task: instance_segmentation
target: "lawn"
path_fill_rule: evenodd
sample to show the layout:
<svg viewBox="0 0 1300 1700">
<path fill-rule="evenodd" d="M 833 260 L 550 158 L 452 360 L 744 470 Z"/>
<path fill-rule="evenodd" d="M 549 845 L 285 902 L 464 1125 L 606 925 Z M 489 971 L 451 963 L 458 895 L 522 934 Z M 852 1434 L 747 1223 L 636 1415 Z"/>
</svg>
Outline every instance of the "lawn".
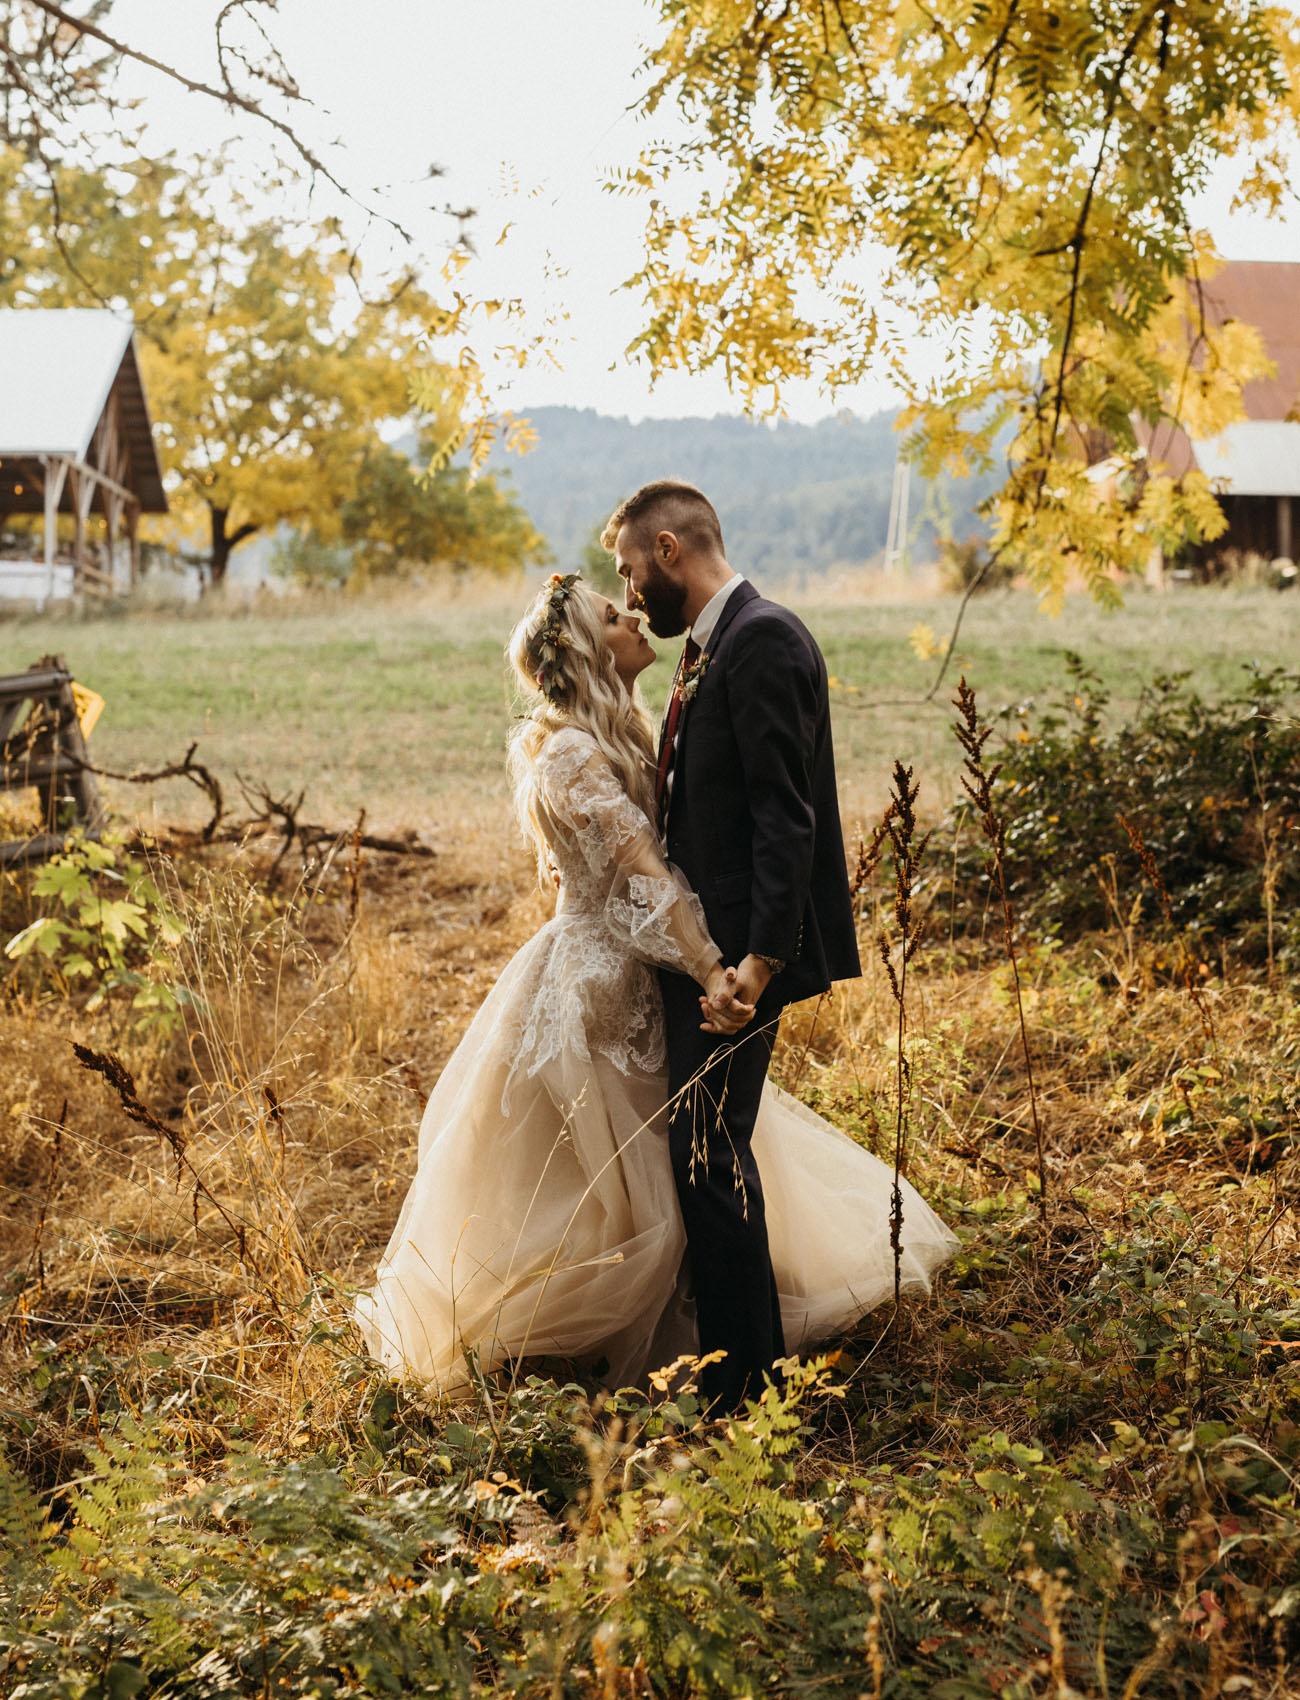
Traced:
<svg viewBox="0 0 1300 1700">
<path fill-rule="evenodd" d="M 306 787 L 308 815 L 341 823 L 364 806 L 375 828 L 413 827 L 438 837 L 450 807 L 499 821 L 505 796 L 502 746 L 514 705 L 501 652 L 524 593 L 491 586 L 459 597 L 418 593 L 334 603 L 266 604 L 250 609 L 12 618 L 0 625 L 0 672 L 21 670 L 46 652 L 64 655 L 76 675 L 108 700 L 91 748 L 99 764 L 122 769 L 163 763 L 199 739 L 199 756 L 226 778 L 239 771 L 284 792 Z M 1077 597 L 1057 620 L 1046 617 L 1027 593 L 1000 593 L 971 603 L 950 678 L 965 670 L 988 711 L 1061 688 L 1063 652 L 1072 648 L 1100 673 L 1121 705 L 1161 670 L 1187 669 L 1214 695 L 1235 683 L 1246 663 L 1282 664 L 1300 653 L 1300 601 L 1268 591 L 1179 590 L 1162 596 L 1134 588 L 1122 610 L 1112 615 Z M 954 598 L 920 601 L 812 600 L 798 605 L 822 644 L 835 679 L 834 711 L 845 811 L 851 820 L 880 800 L 891 759 L 900 755 L 923 775 L 922 808 L 937 809 L 954 784 L 957 750 L 948 733 L 947 688 L 930 704 L 921 703 L 936 664 L 919 659 L 908 637 L 919 624 L 946 638 L 956 610 Z M 187 786 L 158 787 L 154 804 L 165 815 L 192 807 Z M 661 701 L 674 644 L 646 680 L 651 702 Z"/>
</svg>

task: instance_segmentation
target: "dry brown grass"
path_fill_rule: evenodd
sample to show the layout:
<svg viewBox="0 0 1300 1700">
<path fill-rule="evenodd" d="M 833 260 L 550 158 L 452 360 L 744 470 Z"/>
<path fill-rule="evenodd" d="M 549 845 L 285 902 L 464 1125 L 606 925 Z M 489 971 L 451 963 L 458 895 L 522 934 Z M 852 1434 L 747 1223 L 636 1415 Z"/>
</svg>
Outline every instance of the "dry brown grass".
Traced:
<svg viewBox="0 0 1300 1700">
<path fill-rule="evenodd" d="M 6 1289 L 0 1377 L 8 1378 L 31 1340 L 47 1337 L 99 1342 L 141 1399 L 164 1358 L 167 1379 L 225 1377 L 243 1427 L 267 1447 L 323 1444 L 355 1396 L 338 1379 L 348 1288 L 369 1278 L 412 1172 L 418 1116 L 439 1069 L 505 961 L 548 910 L 522 855 L 490 833 L 468 836 L 431 863 L 342 858 L 323 888 L 268 896 L 252 852 L 213 851 L 163 869 L 191 925 L 181 967 L 199 1003 L 183 1037 L 133 1040 L 113 1013 L 91 1014 L 52 992 L 12 991 L 0 1008 L 0 1044 L 6 1059 L 0 1150 Z M 1300 1017 L 1286 988 L 1231 974 L 1208 988 L 1215 1038 L 1211 1046 L 1184 990 L 1159 972 L 1157 948 L 1138 943 L 1125 992 L 1105 989 L 1105 940 L 1069 950 L 1031 950 L 1022 966 L 1054 1201 L 1032 1268 L 1000 1288 L 987 1324 L 1053 1325 L 1067 1296 L 1096 1268 L 1102 1235 L 1122 1225 L 1133 1199 L 1175 1194 L 1206 1244 L 1294 1283 L 1300 1271 L 1296 1216 L 1278 1210 L 1300 1178 L 1295 1144 L 1262 1147 L 1241 1134 L 1229 1100 L 1266 1090 L 1300 1047 Z M 1026 1078 L 1004 963 L 978 947 L 954 948 L 934 914 L 909 982 L 912 1180 L 952 1211 L 991 1195 L 1032 1216 L 1034 1144 Z M 890 1160 L 897 1010 L 878 962 L 860 980 L 790 1014 L 777 1052 L 777 1076 Z M 176 1140 L 130 1122 L 109 1085 L 77 1064 L 71 1042 L 122 1054 L 143 1099 Z M 34 1474 L 54 1480 L 86 1434 L 87 1411 L 75 1403 L 32 1436 Z M 941 1385 L 946 1347 L 920 1305 L 897 1341 Z M 199 1422 L 191 1438 L 198 1455 L 224 1448 L 221 1427 Z M 864 933 L 876 933 L 890 894 L 868 889 Z M 945 1424 L 962 1420 L 962 1391 L 948 1388 Z M 980 1413 L 1014 1429 L 1026 1412 Z M 1188 1101 L 1197 1113 L 1173 1126 L 1173 1112 Z M 862 1331 L 868 1353 L 882 1317 Z"/>
<path fill-rule="evenodd" d="M 133 1039 L 111 1008 L 93 1015 L 56 991 L 13 991 L 0 1007 L 0 1046 L 7 1061 L 0 1133 L 0 1189 L 8 1298 L 3 1308 L 5 1350 L 12 1359 L 41 1335 L 107 1340 L 118 1363 L 133 1361 L 138 1386 L 149 1382 L 147 1354 L 163 1351 L 226 1373 L 266 1442 L 284 1441 L 304 1397 L 331 1400 L 334 1357 L 305 1344 L 312 1323 L 343 1309 L 333 1282 L 363 1278 L 387 1235 L 413 1164 L 413 1138 L 424 1096 L 503 959 L 538 923 L 538 898 L 526 888 L 524 858 L 503 853 L 497 838 L 468 836 L 436 863 L 363 864 L 338 868 L 326 890 L 268 894 L 261 882 L 267 859 L 219 851 L 159 867 L 189 925 L 177 967 L 196 1001 L 182 1036 Z M 72 1042 L 123 1057 L 142 1099 L 172 1137 L 132 1124 L 108 1083 L 79 1066 Z M 75 1420 L 49 1443 L 60 1454 L 85 1428 Z"/>
</svg>

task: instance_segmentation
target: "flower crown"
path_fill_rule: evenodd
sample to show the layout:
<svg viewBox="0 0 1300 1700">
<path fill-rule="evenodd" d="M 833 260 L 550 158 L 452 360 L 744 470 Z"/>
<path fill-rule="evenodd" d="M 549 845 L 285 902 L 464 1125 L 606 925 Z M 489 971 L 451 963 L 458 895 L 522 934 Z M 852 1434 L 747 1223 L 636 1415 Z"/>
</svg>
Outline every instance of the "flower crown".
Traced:
<svg viewBox="0 0 1300 1700">
<path fill-rule="evenodd" d="M 564 686 L 559 671 L 559 651 L 570 646 L 571 640 L 562 628 L 567 603 L 580 577 L 577 573 L 562 574 L 557 572 L 550 576 L 548 601 L 545 615 L 536 640 L 539 662 L 536 678 L 539 690 L 551 701 L 558 702 L 563 698 Z"/>
</svg>

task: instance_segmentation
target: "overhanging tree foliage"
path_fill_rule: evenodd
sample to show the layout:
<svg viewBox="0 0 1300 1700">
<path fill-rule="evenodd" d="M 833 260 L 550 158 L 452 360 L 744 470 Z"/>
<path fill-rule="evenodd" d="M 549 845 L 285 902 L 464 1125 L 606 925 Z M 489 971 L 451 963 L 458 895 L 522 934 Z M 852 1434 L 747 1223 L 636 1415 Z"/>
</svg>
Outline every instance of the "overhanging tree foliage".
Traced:
<svg viewBox="0 0 1300 1700">
<path fill-rule="evenodd" d="M 688 121 L 687 138 L 654 144 L 618 184 L 650 194 L 646 264 L 630 283 L 645 293 L 650 320 L 633 347 L 654 372 L 720 366 L 750 408 L 775 409 L 789 380 L 816 377 L 833 389 L 884 370 L 908 395 L 905 419 L 926 472 L 987 465 L 999 431 L 1012 429 L 1006 483 L 991 505 L 995 552 L 1013 555 L 1044 594 L 1057 599 L 1072 569 L 1113 597 L 1112 568 L 1142 567 L 1151 551 L 1218 534 L 1224 522 L 1206 480 L 1195 472 L 1178 479 L 1146 459 L 1139 422 L 1171 419 L 1204 436 L 1240 414 L 1240 384 L 1263 364 L 1251 327 L 1208 323 L 1200 294 L 1214 257 L 1190 210 L 1216 160 L 1242 157 L 1241 204 L 1276 209 L 1288 198 L 1287 156 L 1300 116 L 1300 33 L 1294 13 L 1252 0 L 1056 0 L 1052 5 L 1015 0 L 904 0 L 658 0 L 664 32 L 650 56 L 649 112 L 671 102 Z M 946 351 L 938 377 L 921 381 L 912 325 Z M 891 256 L 880 294 L 863 284 L 861 252 L 879 243 Z M 1105 445 L 1118 473 L 1105 500 L 1087 468 Z"/>
<path fill-rule="evenodd" d="M 124 97 L 118 73 L 129 66 L 142 87 L 166 81 L 225 108 L 238 123 L 265 135 L 280 168 L 326 184 L 366 215 L 363 230 L 378 222 L 410 244 L 412 240 L 381 189 L 357 190 L 335 172 L 333 158 L 297 126 L 308 100 L 274 42 L 276 0 L 205 0 L 210 58 L 206 68 L 190 72 L 164 58 L 146 22 L 108 0 L 0 0 L 0 144 L 45 178 L 49 232 L 56 245 L 64 239 L 61 179 L 79 168 L 103 171 L 110 162 L 135 175 L 149 164 L 139 158 L 136 110 L 147 97 Z M 551 346 L 550 331 L 525 332 L 523 303 L 518 298 L 478 300 L 461 275 L 470 258 L 474 208 L 446 201 L 435 208 L 451 226 L 450 253 L 428 283 L 437 300 L 426 299 L 423 323 L 412 329 L 406 375 L 411 403 L 428 424 L 429 471 L 436 476 L 466 447 L 473 474 L 481 470 L 495 441 L 521 453 L 531 445 L 527 422 L 494 411 L 482 360 L 482 343 L 489 340 L 496 358 L 518 368 Z M 331 253 L 343 254 L 346 234 L 341 223 L 330 228 Z M 0 269 L 11 231 L 0 223 Z M 352 269 L 359 261 L 355 242 L 345 258 Z M 436 163 L 426 173 L 430 181 L 444 175 Z"/>
</svg>

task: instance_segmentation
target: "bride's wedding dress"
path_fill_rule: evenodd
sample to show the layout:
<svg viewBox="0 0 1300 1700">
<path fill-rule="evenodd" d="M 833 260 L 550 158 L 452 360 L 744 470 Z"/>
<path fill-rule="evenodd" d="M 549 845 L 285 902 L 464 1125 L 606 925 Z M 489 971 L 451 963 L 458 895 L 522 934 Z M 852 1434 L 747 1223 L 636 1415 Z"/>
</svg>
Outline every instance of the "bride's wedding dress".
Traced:
<svg viewBox="0 0 1300 1700">
<path fill-rule="evenodd" d="M 538 761 L 538 794 L 561 883 L 555 916 L 512 958 L 475 1016 L 426 1103 L 419 1132 L 418 1166 L 374 1282 L 356 1301 L 355 1315 L 370 1353 L 398 1371 L 451 1388 L 467 1380 L 466 1351 L 486 1370 L 524 1354 L 604 1358 L 610 1383 L 623 1385 L 694 1346 L 693 1319 L 679 1277 L 685 1243 L 666 1140 L 666 1064 L 656 963 L 700 978 L 717 957 L 698 899 L 664 862 L 656 834 L 588 732 L 569 727 L 552 735 Z M 769 1081 L 754 1133 L 787 1350 L 794 1352 L 845 1327 L 894 1292 L 889 1225 L 892 1170 Z M 928 1290 L 930 1274 L 952 1254 L 956 1239 L 914 1189 L 903 1180 L 903 1288 Z"/>
</svg>

